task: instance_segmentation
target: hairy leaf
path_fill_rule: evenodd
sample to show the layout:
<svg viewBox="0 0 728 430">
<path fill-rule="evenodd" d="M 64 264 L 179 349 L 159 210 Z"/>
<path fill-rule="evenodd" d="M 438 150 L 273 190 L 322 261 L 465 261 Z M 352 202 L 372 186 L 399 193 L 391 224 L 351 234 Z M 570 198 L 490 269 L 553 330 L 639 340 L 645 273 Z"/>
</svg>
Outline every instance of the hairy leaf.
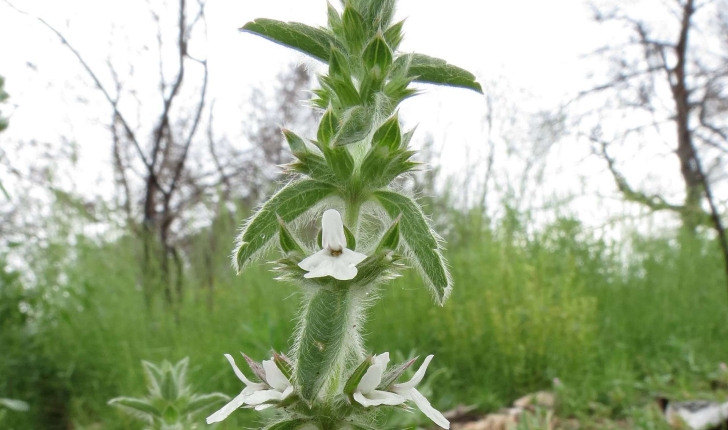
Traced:
<svg viewBox="0 0 728 430">
<path fill-rule="evenodd" d="M 399 57 L 395 63 L 399 66 L 409 64 L 408 71 L 409 76 L 415 77 L 415 80 L 419 82 L 450 86 L 460 87 L 470 89 L 482 94 L 482 87 L 475 79 L 473 74 L 459 67 L 449 64 L 444 60 L 421 54 L 407 54 Z"/>
<path fill-rule="evenodd" d="M 195 414 L 211 406 L 231 400 L 227 395 L 220 393 L 210 393 L 212 394 L 198 395 L 194 395 L 187 404 L 183 410 L 183 414 Z"/>
<path fill-rule="evenodd" d="M 323 62 L 328 62 L 331 56 L 331 46 L 334 41 L 332 36 L 324 29 L 312 27 L 305 24 L 294 22 L 285 22 L 263 18 L 246 23 L 240 30 L 246 32 L 258 35 L 274 42 L 299 51 L 309 55 Z"/>
<path fill-rule="evenodd" d="M 249 221 L 237 239 L 239 244 L 235 253 L 237 269 L 239 273 L 252 259 L 276 234 L 278 230 L 278 222 L 276 214 L 285 222 L 291 222 L 325 198 L 331 195 L 335 190 L 334 185 L 309 179 L 299 180 L 288 184 L 271 197 Z"/>
<path fill-rule="evenodd" d="M 363 140 L 368 134 L 372 126 L 372 111 L 362 106 L 358 106 L 346 111 L 341 122 L 340 128 L 334 140 L 334 146 L 343 146 Z"/>
<path fill-rule="evenodd" d="M 294 419 L 292 420 L 287 420 L 278 422 L 265 427 L 264 426 L 264 430 L 295 430 L 309 422 L 309 420 L 303 419 Z"/>
<path fill-rule="evenodd" d="M 356 55 L 360 53 L 366 37 L 366 31 L 363 17 L 354 7 L 347 3 L 342 15 L 342 24 L 344 37 L 350 54 Z"/>
<path fill-rule="evenodd" d="M 348 379 L 345 385 L 343 392 L 348 396 L 352 396 L 361 380 L 366 373 L 370 366 L 373 364 L 372 360 L 372 356 L 370 355 L 354 370 Z"/>
<path fill-rule="evenodd" d="M 452 289 L 449 273 L 444 259 L 441 253 L 441 248 L 437 234 L 432 230 L 426 217 L 417 203 L 409 197 L 390 191 L 375 191 L 373 194 L 391 218 L 395 218 L 401 214 L 400 225 L 401 236 L 411 255 L 412 263 L 420 269 L 426 283 L 431 289 L 439 304 L 442 305 Z"/>
<path fill-rule="evenodd" d="M 119 407 L 133 413 L 140 414 L 139 416 L 145 415 L 149 417 L 161 418 L 162 416 L 161 412 L 151 403 L 145 399 L 141 399 L 125 397 L 120 397 L 109 400 L 108 404 Z"/>
<path fill-rule="evenodd" d="M 385 71 L 392 63 L 392 53 L 381 32 L 378 32 L 376 36 L 369 42 L 362 55 L 364 62 L 367 68 L 372 69 L 376 66 L 378 66 L 380 71 Z"/>
</svg>

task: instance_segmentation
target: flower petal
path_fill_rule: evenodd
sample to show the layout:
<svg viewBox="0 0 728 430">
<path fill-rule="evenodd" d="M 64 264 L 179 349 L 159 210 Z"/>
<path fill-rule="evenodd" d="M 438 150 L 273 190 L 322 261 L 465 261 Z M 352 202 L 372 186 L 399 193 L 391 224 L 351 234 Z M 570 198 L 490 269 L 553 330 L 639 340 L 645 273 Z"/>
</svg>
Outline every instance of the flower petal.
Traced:
<svg viewBox="0 0 728 430">
<path fill-rule="evenodd" d="M 290 385 L 283 391 L 281 400 L 282 400 L 286 399 L 289 395 L 293 393 L 294 389 L 292 385 Z"/>
<path fill-rule="evenodd" d="M 346 247 L 347 243 L 342 220 L 339 212 L 333 209 L 325 211 L 322 218 L 322 248 L 335 251 L 339 251 Z"/>
<path fill-rule="evenodd" d="M 245 399 L 245 403 L 253 406 L 261 404 L 269 401 L 276 400 L 278 401 L 282 400 L 283 396 L 281 392 L 274 389 L 269 390 L 261 390 L 254 393 L 249 396 Z"/>
<path fill-rule="evenodd" d="M 328 249 L 324 249 L 319 251 L 299 262 L 298 266 L 302 269 L 307 271 L 311 271 L 315 270 L 319 266 L 320 266 L 322 261 L 325 261 L 326 257 L 331 257 L 331 253 Z"/>
<path fill-rule="evenodd" d="M 236 375 L 246 386 L 254 384 L 254 383 L 249 380 L 242 372 L 237 366 L 235 362 L 233 357 L 229 354 L 224 354 L 224 355 L 229 362 L 233 369 Z"/>
<path fill-rule="evenodd" d="M 375 390 L 377 386 L 381 383 L 382 376 L 384 372 L 385 366 L 377 363 L 375 363 L 369 367 L 357 386 L 356 391 L 366 395 Z"/>
<path fill-rule="evenodd" d="M 284 374 L 280 370 L 273 360 L 266 360 L 262 362 L 262 363 L 266 376 L 266 382 L 273 388 L 280 392 L 282 392 L 292 385 L 291 384 Z"/>
<path fill-rule="evenodd" d="M 334 263 L 332 267 L 330 275 L 336 279 L 341 280 L 350 280 L 356 277 L 358 272 L 357 268 L 352 265 L 347 263 L 341 259 L 339 257 Z"/>
<path fill-rule="evenodd" d="M 439 411 L 432 407 L 428 400 L 420 393 L 414 387 L 410 391 L 410 399 L 413 400 L 420 410 L 429 418 L 439 426 L 446 429 L 450 429 L 450 423 Z"/>
<path fill-rule="evenodd" d="M 355 392 L 353 396 L 355 400 L 363 406 L 368 407 L 382 405 L 398 405 L 403 403 L 407 400 L 394 393 L 382 391 L 374 390 L 365 395 L 360 392 Z"/>
<path fill-rule="evenodd" d="M 253 408 L 257 411 L 260 411 L 271 407 L 275 405 L 272 404 L 262 404 L 255 406 L 255 408 Z"/>
<path fill-rule="evenodd" d="M 390 360 L 389 354 L 388 352 L 384 352 L 384 353 L 377 355 L 376 354 L 373 358 L 374 364 L 381 364 L 385 369 L 387 365 Z"/>
<path fill-rule="evenodd" d="M 348 264 L 357 265 L 366 259 L 367 257 L 365 254 L 359 253 L 351 250 L 347 248 L 344 248 L 341 255 L 338 257 L 339 259 L 347 262 Z"/>
<path fill-rule="evenodd" d="M 407 382 L 399 384 L 395 384 L 393 387 L 393 391 L 397 392 L 400 390 L 407 390 L 413 388 L 420 383 L 423 378 L 428 366 L 434 355 L 430 355 L 426 357 L 426 358 L 411 380 Z"/>
<path fill-rule="evenodd" d="M 211 424 L 219 422 L 226 418 L 234 411 L 244 404 L 248 395 L 246 393 L 242 392 L 219 410 L 209 416 L 206 420 L 207 424 Z"/>
</svg>

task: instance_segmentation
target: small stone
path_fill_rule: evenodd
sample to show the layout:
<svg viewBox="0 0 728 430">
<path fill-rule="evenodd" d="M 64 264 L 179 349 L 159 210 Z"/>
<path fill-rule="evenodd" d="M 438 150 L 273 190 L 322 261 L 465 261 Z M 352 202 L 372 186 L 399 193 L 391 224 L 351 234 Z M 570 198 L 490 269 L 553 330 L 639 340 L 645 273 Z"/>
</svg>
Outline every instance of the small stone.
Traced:
<svg viewBox="0 0 728 430">
<path fill-rule="evenodd" d="M 520 398 L 513 403 L 515 407 L 525 409 L 536 407 L 539 407 L 547 409 L 554 409 L 556 402 L 556 398 L 554 393 L 546 391 L 541 391 L 529 394 Z"/>
</svg>

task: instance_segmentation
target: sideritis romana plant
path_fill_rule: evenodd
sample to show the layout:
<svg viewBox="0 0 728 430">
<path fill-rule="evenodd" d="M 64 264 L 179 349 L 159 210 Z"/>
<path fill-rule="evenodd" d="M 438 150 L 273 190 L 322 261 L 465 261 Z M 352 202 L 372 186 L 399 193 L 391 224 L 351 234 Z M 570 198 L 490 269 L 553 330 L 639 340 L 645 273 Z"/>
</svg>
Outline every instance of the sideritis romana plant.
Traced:
<svg viewBox="0 0 728 430">
<path fill-rule="evenodd" d="M 427 356 L 411 380 L 401 382 L 400 377 L 415 360 L 390 367 L 388 353 L 366 354 L 360 333 L 368 306 L 372 305 L 377 287 L 410 265 L 419 271 L 437 304 L 443 304 L 452 290 L 452 282 L 442 252 L 442 242 L 415 199 L 393 187 L 393 181 L 420 168 L 409 145 L 414 130 L 403 132 L 396 112 L 400 102 L 419 93 L 409 85 L 418 82 L 461 87 L 482 92 L 472 73 L 423 54 L 397 52 L 403 36 L 403 22 L 392 23 L 395 0 L 342 0 L 341 11 L 329 4 L 327 28 L 262 19 L 248 23 L 240 29 L 302 52 L 328 64 L 328 73 L 318 77 L 321 88 L 315 90 L 312 107 L 323 112 L 315 138 L 304 138 L 285 128 L 282 132 L 296 160 L 285 167 L 291 180 L 269 199 L 246 221 L 238 238 L 233 260 L 239 272 L 272 247 L 278 247 L 281 255 L 275 266 L 278 279 L 300 285 L 303 297 L 292 349 L 287 354 L 277 353 L 260 363 L 243 354 L 252 374 L 248 378 L 230 354 L 225 356 L 245 388 L 230 402 L 207 419 L 208 424 L 221 421 L 242 406 L 258 409 L 275 408 L 276 415 L 263 429 L 381 429 L 381 408 L 416 406 L 440 427 L 449 428 L 449 423 L 417 389 L 433 356 Z M 321 219 L 321 230 L 316 238 L 306 236 L 306 224 Z"/>
</svg>

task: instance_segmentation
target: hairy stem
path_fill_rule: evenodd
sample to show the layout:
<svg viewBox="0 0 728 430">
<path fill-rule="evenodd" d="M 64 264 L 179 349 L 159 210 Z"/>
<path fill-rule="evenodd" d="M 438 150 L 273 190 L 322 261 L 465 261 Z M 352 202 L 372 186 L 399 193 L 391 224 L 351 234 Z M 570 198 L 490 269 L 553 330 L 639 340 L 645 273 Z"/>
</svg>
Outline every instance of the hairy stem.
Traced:
<svg viewBox="0 0 728 430">
<path fill-rule="evenodd" d="M 320 396 L 328 400 L 338 391 L 347 370 L 347 358 L 360 355 L 361 345 L 357 322 L 359 318 L 360 306 L 357 305 L 355 295 L 347 286 L 338 283 L 329 287 L 322 287 L 309 297 L 301 318 L 301 326 L 296 343 L 296 379 L 300 387 L 302 397 L 309 402 Z"/>
</svg>

